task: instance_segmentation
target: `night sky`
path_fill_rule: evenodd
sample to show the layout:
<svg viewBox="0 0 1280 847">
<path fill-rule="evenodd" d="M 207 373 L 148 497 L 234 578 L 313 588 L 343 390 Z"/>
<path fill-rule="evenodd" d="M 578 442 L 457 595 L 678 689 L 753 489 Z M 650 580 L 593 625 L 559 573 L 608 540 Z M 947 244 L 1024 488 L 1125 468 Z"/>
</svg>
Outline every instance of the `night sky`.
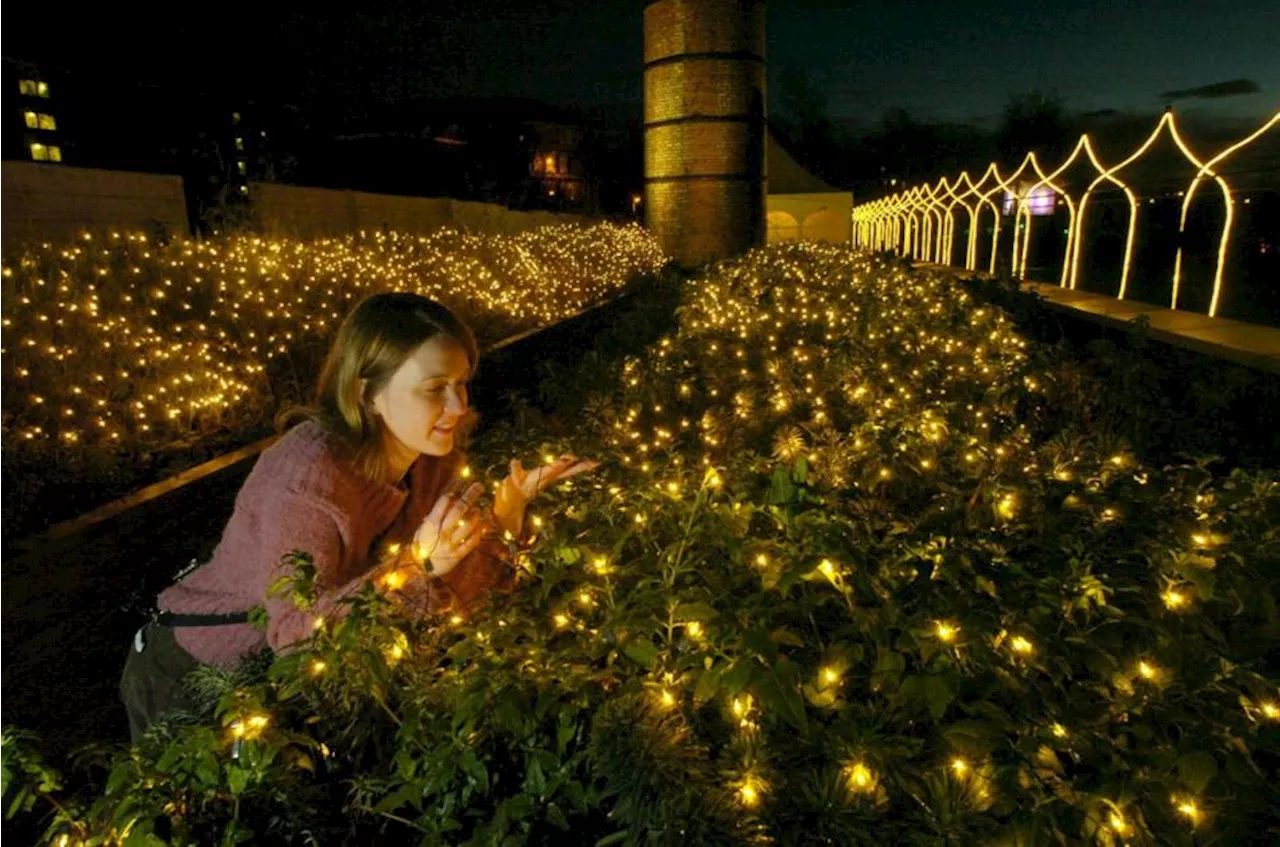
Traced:
<svg viewBox="0 0 1280 847">
<path fill-rule="evenodd" d="M 561 0 L 533 3 L 485 0 L 439 0 L 434 2 L 354 3 L 320 15 L 317 4 L 291 9 L 280 4 L 202 5 L 178 16 L 174 6 L 113 4 L 81 13 L 51 16 L 45 4 L 6 7 L 3 47 L 5 56 L 94 68 L 98 73 L 186 84 L 206 91 L 241 84 L 265 95 L 305 104 L 340 104 L 352 115 L 369 106 L 462 94 L 526 96 L 566 106 L 611 106 L 640 113 L 641 2 Z M 1262 92 L 1229 98 L 1181 100 L 1176 107 L 1236 116 L 1263 116 L 1280 106 L 1280 2 L 1269 0 L 1226 2 L 1091 0 L 842 3 L 793 0 L 769 3 L 768 32 L 771 110 L 783 109 L 780 80 L 788 68 L 804 72 L 827 100 L 831 116 L 852 126 L 874 124 L 887 109 L 903 108 L 924 119 L 984 122 L 997 115 L 1010 94 L 1038 87 L 1058 90 L 1072 110 L 1160 111 L 1163 92 L 1244 78 L 1256 82 Z"/>
</svg>

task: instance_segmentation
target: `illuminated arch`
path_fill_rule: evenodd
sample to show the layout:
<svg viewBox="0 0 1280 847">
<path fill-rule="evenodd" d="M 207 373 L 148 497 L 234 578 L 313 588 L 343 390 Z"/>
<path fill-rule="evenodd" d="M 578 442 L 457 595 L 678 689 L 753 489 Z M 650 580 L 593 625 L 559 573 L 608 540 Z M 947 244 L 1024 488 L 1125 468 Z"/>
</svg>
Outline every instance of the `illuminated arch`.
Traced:
<svg viewBox="0 0 1280 847">
<path fill-rule="evenodd" d="M 1181 278 L 1182 258 L 1182 236 L 1185 232 L 1186 219 L 1191 202 L 1199 185 L 1208 174 L 1221 189 L 1226 212 L 1219 243 L 1219 247 L 1213 282 L 1209 313 L 1210 318 L 1216 316 L 1220 298 L 1227 248 L 1234 216 L 1234 204 L 1227 182 L 1214 171 L 1213 167 L 1266 133 L 1280 122 L 1280 112 L 1276 112 L 1269 121 L 1253 133 L 1222 151 L 1205 163 L 1200 164 L 1186 147 L 1172 120 L 1170 120 L 1170 131 L 1175 141 L 1186 156 L 1200 167 L 1186 192 L 1180 215 L 1179 228 L 1179 242 L 1175 258 L 1171 308 L 1176 309 Z"/>
<path fill-rule="evenodd" d="M 1010 191 L 1030 168 L 1036 178 L 1026 193 L 1011 192 L 1016 202 L 1010 266 L 1011 274 L 1025 278 L 1034 222 L 1027 201 L 1042 186 L 1048 186 L 1067 206 L 1067 238 L 1063 250 L 1063 265 L 1058 284 L 1074 289 L 1078 286 L 1087 215 L 1093 195 L 1104 182 L 1121 189 L 1130 209 L 1117 299 L 1125 299 L 1131 278 L 1140 208 L 1134 190 L 1121 179 L 1121 172 L 1144 155 L 1166 129 L 1177 148 L 1197 172 L 1183 195 L 1178 234 L 1185 234 L 1189 210 L 1202 182 L 1213 181 L 1223 199 L 1225 216 L 1218 242 L 1209 314 L 1216 317 L 1221 300 L 1227 253 L 1236 212 L 1229 185 L 1218 170 L 1221 163 L 1280 124 L 1280 111 L 1273 115 L 1262 127 L 1203 162 L 1190 151 L 1178 130 L 1173 112 L 1167 112 L 1139 148 L 1119 163 L 1109 167 L 1100 162 L 1089 137 L 1083 134 L 1069 156 L 1048 174 L 1033 154 L 1028 154 L 1014 174 L 1003 178 L 993 162 L 975 183 L 965 171 L 953 183 L 944 178 L 934 185 L 919 185 L 853 209 L 857 244 L 895 250 L 904 255 L 950 264 L 955 257 L 956 207 L 963 206 L 970 218 L 963 266 L 977 271 L 981 218 L 990 209 L 993 222 L 988 269 L 994 273 L 999 257 L 1002 214 L 994 199 L 999 191 Z M 1063 173 L 1082 159 L 1088 161 L 1097 174 L 1076 201 L 1061 180 Z M 1183 246 L 1176 248 L 1170 303 L 1176 309 L 1183 279 Z"/>
</svg>

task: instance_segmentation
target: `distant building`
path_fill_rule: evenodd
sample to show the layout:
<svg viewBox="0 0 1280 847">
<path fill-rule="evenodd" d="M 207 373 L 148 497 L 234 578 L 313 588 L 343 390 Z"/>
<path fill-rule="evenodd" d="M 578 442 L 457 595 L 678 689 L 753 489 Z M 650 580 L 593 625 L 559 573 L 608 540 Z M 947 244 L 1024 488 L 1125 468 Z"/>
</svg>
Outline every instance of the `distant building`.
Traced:
<svg viewBox="0 0 1280 847">
<path fill-rule="evenodd" d="M 317 135 L 292 180 L 298 184 L 404 195 L 437 196 L 494 203 L 517 209 L 545 209 L 592 214 L 598 210 L 598 191 L 590 163 L 593 135 L 574 114 L 536 101 L 513 98 L 459 98 L 398 105 L 382 114 L 366 117 L 325 138 Z"/>
<path fill-rule="evenodd" d="M 254 102 L 248 98 L 124 80 L 101 73 L 44 68 L 6 57 L 4 64 L 5 101 L 3 157 L 102 169 L 181 175 L 194 233 L 234 226 L 249 213 L 253 183 L 267 182 L 413 196 L 440 196 L 500 204 L 512 209 L 561 211 L 592 215 L 600 213 L 604 194 L 609 211 L 635 212 L 625 205 L 639 184 L 626 170 L 633 165 L 605 135 L 576 113 L 528 99 L 460 97 L 448 100 L 401 103 L 351 122 L 318 113 L 306 116 L 292 106 Z"/>
<path fill-rule="evenodd" d="M 593 186 L 588 183 L 583 153 L 584 132 L 580 127 L 543 121 L 530 121 L 524 125 L 522 138 L 529 138 L 533 150 L 529 173 L 539 193 L 553 206 L 590 206 L 594 198 L 590 197 Z"/>
<path fill-rule="evenodd" d="M 54 163 L 64 162 L 64 146 L 59 132 L 58 105 L 53 96 L 54 87 L 35 64 L 5 58 L 3 66 L 3 80 L 5 109 L 3 158 Z"/>
</svg>

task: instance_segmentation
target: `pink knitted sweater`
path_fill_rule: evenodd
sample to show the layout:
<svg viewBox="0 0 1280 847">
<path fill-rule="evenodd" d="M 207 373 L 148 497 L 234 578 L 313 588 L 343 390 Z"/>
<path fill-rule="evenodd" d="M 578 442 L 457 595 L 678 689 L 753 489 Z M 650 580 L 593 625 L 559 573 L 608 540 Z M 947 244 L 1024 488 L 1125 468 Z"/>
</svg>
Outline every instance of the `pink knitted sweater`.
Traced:
<svg viewBox="0 0 1280 847">
<path fill-rule="evenodd" d="M 346 611 L 340 598 L 360 589 L 390 543 L 407 545 L 428 511 L 456 473 L 457 453 L 444 457 L 419 456 L 400 486 L 371 482 L 354 469 L 342 444 L 318 423 L 308 421 L 295 427 L 262 454 L 238 494 L 231 517 L 210 560 L 158 596 L 158 608 L 176 613 L 231 613 L 265 605 L 270 622 L 265 633 L 247 624 L 175 628 L 176 642 L 201 662 L 231 668 L 240 657 L 268 645 L 277 652 L 311 635 L 317 617 L 335 618 Z M 494 586 L 510 587 L 511 573 L 498 558 L 503 556 L 502 546 L 486 543 L 442 579 L 467 602 Z M 312 555 L 321 599 L 311 609 L 299 610 L 288 597 L 267 598 L 267 588 L 281 575 L 280 558 L 295 549 Z"/>
</svg>

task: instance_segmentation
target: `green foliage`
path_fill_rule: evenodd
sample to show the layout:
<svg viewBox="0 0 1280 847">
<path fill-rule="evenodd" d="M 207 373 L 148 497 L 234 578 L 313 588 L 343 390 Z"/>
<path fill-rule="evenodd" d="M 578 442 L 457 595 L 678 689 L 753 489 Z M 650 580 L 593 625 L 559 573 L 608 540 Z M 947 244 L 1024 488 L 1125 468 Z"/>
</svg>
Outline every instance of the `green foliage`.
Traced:
<svg viewBox="0 0 1280 847">
<path fill-rule="evenodd" d="M 563 402 L 589 392 L 572 424 L 525 412 L 487 434 L 471 456 L 478 475 L 496 479 L 510 457 L 571 451 L 607 460 L 598 473 L 573 480 L 539 499 L 540 539 L 521 561 L 520 589 L 469 619 L 403 620 L 371 589 L 353 599 L 347 616 L 259 675 L 206 687 L 218 697 L 210 719 L 157 732 L 144 745 L 117 756 L 99 796 L 67 800 L 49 832 L 178 843 L 721 844 L 766 841 L 789 844 L 1240 844 L 1274 840 L 1280 813 L 1276 667 L 1280 492 L 1274 474 L 1196 462 L 1150 467 L 1110 430 L 1088 426 L 1071 410 L 1078 393 L 1111 389 L 1064 377 L 1055 353 L 1026 344 L 1000 309 L 982 307 L 944 279 L 833 248 L 791 245 L 718 266 L 687 286 L 676 332 L 615 363 L 609 382 L 565 372 Z"/>
</svg>

